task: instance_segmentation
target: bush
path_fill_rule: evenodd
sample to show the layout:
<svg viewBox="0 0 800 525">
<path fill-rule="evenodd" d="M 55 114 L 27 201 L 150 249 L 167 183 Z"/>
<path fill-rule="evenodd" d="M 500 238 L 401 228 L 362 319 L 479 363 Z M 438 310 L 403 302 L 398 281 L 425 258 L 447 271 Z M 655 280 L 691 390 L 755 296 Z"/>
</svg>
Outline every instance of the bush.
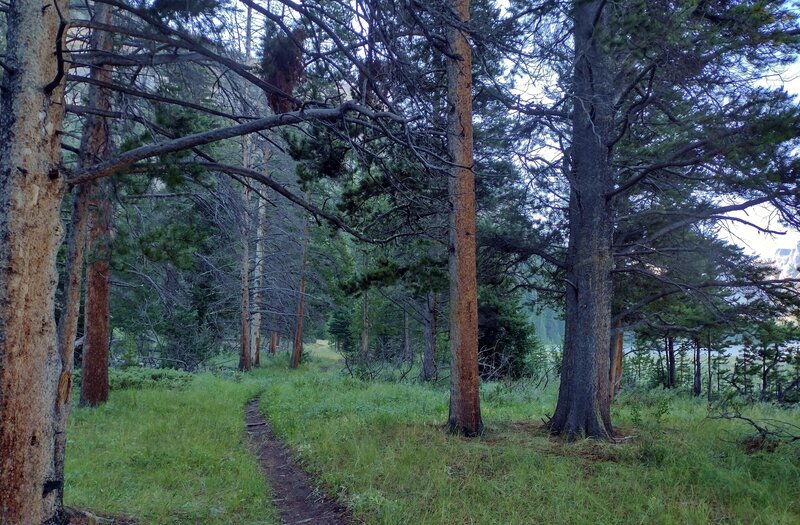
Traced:
<svg viewBox="0 0 800 525">
<path fill-rule="evenodd" d="M 132 368 L 109 368 L 109 390 L 158 388 L 171 389 L 181 389 L 193 381 L 194 375 L 188 372 L 172 369 Z M 76 387 L 80 387 L 82 376 L 82 370 L 76 370 L 74 374 L 74 383 Z"/>
</svg>

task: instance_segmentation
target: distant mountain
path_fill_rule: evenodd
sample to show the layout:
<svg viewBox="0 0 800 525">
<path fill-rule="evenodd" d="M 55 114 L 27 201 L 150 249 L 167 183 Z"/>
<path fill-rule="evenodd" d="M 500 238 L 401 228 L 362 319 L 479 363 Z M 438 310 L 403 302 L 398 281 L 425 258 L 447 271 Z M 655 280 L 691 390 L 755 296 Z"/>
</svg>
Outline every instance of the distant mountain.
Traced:
<svg viewBox="0 0 800 525">
<path fill-rule="evenodd" d="M 794 248 L 781 248 L 777 250 L 771 262 L 779 269 L 779 278 L 797 278 L 800 274 L 800 242 Z"/>
</svg>

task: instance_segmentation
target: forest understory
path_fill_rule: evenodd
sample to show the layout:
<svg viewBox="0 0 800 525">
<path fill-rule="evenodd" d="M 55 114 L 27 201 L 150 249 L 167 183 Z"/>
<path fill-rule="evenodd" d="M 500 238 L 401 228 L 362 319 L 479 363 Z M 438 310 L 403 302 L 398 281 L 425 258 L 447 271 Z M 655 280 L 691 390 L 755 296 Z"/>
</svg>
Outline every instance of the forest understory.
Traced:
<svg viewBox="0 0 800 525">
<path fill-rule="evenodd" d="M 232 370 L 198 375 L 190 383 L 173 388 L 161 387 L 113 391 L 109 402 L 97 410 L 77 409 L 71 422 L 67 476 L 67 504 L 103 515 L 127 515 L 142 523 L 280 524 L 279 488 L 272 489 L 259 470 L 257 458 L 246 448 L 245 405 L 258 394 L 261 410 L 294 459 L 312 475 L 313 501 L 331 497 L 348 506 L 357 524 L 519 524 L 535 522 L 572 524 L 651 523 L 737 523 L 794 524 L 800 519 L 800 446 L 788 443 L 769 450 L 751 450 L 744 441 L 754 433 L 748 425 L 709 418 L 706 404 L 687 395 L 625 395 L 615 407 L 614 415 L 626 438 L 616 444 L 587 439 L 571 443 L 547 435 L 537 423 L 551 410 L 555 391 L 526 384 L 487 383 L 481 391 L 487 430 L 478 441 L 448 435 L 441 424 L 447 411 L 447 387 L 407 382 L 363 382 L 344 374 L 341 359 L 323 342 L 310 344 L 309 361 L 294 372 L 288 369 L 285 353 L 268 359 L 264 367 L 243 377 Z M 747 414 L 761 419 L 775 416 L 775 407 L 753 406 Z M 792 411 L 790 421 L 800 425 L 800 415 Z"/>
</svg>

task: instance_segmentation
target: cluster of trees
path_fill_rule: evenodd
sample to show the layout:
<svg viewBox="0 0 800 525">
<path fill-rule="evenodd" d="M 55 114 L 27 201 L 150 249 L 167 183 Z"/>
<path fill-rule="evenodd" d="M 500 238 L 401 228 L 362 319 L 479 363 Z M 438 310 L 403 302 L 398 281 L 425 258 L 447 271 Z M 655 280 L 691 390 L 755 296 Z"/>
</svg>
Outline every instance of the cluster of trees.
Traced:
<svg viewBox="0 0 800 525">
<path fill-rule="evenodd" d="M 0 467 L 0 522 L 57 523 L 62 517 L 63 469 L 75 342 L 81 334 L 82 402 L 95 405 L 106 397 L 110 340 L 117 346 L 116 358 L 152 365 L 196 368 L 221 350 L 237 351 L 243 371 L 259 362 L 261 349 L 290 345 L 292 367 L 301 360 L 303 337 L 327 332 L 356 368 L 369 375 L 375 363 L 412 361 L 421 340 L 421 378 L 436 379 L 443 357 L 436 347 L 449 345 L 450 430 L 470 437 L 482 433 L 479 380 L 528 374 L 527 364 L 550 361 L 536 342 L 525 302 L 562 311 L 565 323 L 558 402 L 548 428 L 556 435 L 611 437 L 610 405 L 624 368 L 622 334 L 632 331 L 667 341 L 663 381 L 677 385 L 676 340 L 694 342 L 693 388 L 699 392 L 700 348 L 722 348 L 702 338 L 743 318 L 755 324 L 729 382 L 744 394 L 785 399 L 798 385 L 788 371 L 797 354 L 771 339 L 767 321 L 796 312 L 796 279 L 775 279 L 769 268 L 719 239 L 719 231 L 733 221 L 763 229 L 731 213 L 769 204 L 788 226 L 800 227 L 797 148 L 800 114 L 795 99 L 766 81 L 795 59 L 800 39 L 795 13 L 781 0 L 687 1 L 634 0 L 610 3 L 599 0 L 508 2 L 454 0 L 400 4 L 386 0 L 339 1 L 101 0 L 79 4 L 56 0 L 43 4 L 0 0 Z"/>
</svg>

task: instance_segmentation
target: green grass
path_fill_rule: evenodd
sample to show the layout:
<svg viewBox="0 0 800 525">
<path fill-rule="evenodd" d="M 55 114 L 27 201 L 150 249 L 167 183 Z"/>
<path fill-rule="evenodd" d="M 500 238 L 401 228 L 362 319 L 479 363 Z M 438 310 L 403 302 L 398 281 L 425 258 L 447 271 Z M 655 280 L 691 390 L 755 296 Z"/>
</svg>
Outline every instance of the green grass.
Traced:
<svg viewBox="0 0 800 525">
<path fill-rule="evenodd" d="M 268 365 L 267 391 L 260 404 L 279 435 L 289 443 L 305 466 L 318 474 L 327 490 L 342 497 L 359 517 L 372 524 L 521 524 L 532 523 L 599 524 L 743 523 L 800 524 L 800 446 L 782 446 L 772 453 L 746 454 L 738 442 L 750 430 L 733 422 L 706 419 L 706 406 L 697 400 L 665 394 L 624 397 L 615 408 L 615 422 L 635 437 L 619 446 L 588 441 L 568 444 L 544 436 L 538 429 L 542 417 L 554 407 L 554 391 L 541 392 L 524 385 L 509 387 L 496 384 L 484 386 L 482 408 L 488 433 L 478 441 L 449 436 L 440 429 L 447 415 L 447 391 L 421 385 L 366 383 L 343 377 L 327 358 L 322 368 L 314 356 L 323 349 L 311 353 L 312 363 L 292 372 L 280 361 Z M 759 406 L 753 415 L 774 418 L 778 410 Z M 781 412 L 779 416 L 800 420 L 796 413 Z"/>
<path fill-rule="evenodd" d="M 255 460 L 244 446 L 244 404 L 262 389 L 261 380 L 249 378 L 237 382 L 233 374 L 229 380 L 203 374 L 180 390 L 154 389 L 113 391 L 108 403 L 97 409 L 74 409 L 69 422 L 66 474 L 66 505 L 90 509 L 101 514 L 131 515 L 146 524 L 278 524 L 266 485 Z"/>
</svg>

